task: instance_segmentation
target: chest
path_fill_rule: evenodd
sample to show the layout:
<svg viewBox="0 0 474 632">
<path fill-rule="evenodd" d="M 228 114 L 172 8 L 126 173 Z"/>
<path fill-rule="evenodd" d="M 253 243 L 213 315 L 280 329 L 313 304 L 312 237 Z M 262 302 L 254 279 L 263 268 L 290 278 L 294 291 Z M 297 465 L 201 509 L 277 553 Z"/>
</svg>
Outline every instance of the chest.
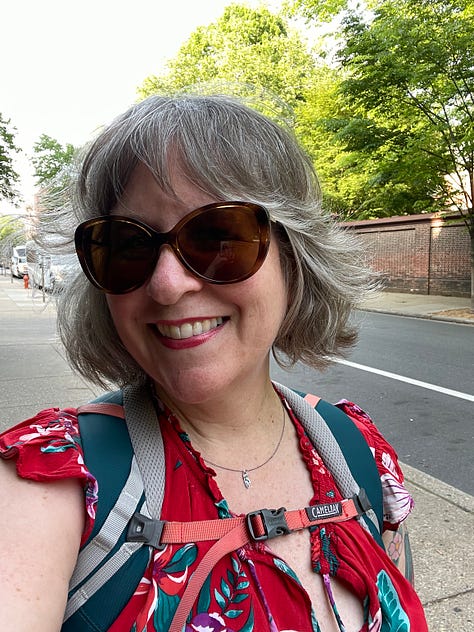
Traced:
<svg viewBox="0 0 474 632">
<path fill-rule="evenodd" d="M 332 604 L 322 576 L 312 569 L 312 547 L 314 550 L 314 539 L 318 537 L 314 534 L 312 544 L 310 531 L 305 529 L 283 536 L 277 537 L 267 541 L 269 550 L 291 568 L 308 595 L 322 632 L 339 632 L 340 628 L 334 612 L 334 602 L 347 632 L 360 632 L 364 622 L 363 607 L 356 595 L 342 582 L 335 578 L 330 578 L 330 592 L 334 601 Z M 249 489 L 245 490 L 239 477 L 229 472 L 218 472 L 216 481 L 228 503 L 232 513 L 245 514 L 258 508 L 278 508 L 283 506 L 289 509 L 305 508 L 321 490 L 315 490 L 315 484 L 303 459 L 283 455 L 266 471 L 252 473 L 252 483 Z"/>
</svg>

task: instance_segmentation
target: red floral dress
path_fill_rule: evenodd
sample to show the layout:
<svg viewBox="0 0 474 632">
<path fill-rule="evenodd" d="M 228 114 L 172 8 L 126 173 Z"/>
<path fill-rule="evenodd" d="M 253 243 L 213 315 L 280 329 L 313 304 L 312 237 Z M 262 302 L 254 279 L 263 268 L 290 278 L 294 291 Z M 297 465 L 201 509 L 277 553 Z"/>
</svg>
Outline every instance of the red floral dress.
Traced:
<svg viewBox="0 0 474 632">
<path fill-rule="evenodd" d="M 317 605 L 313 608 L 307 594 L 287 561 L 275 556 L 264 543 L 256 542 L 220 559 L 207 579 L 189 617 L 185 632 L 249 632 L 280 631 L 319 632 Z M 422 607 L 413 589 L 371 536 L 356 520 L 311 528 L 311 563 L 315 572 L 321 574 L 341 631 L 346 631 L 332 596 L 331 578 L 336 577 L 349 585 L 364 605 L 367 620 L 360 632 L 428 632 Z M 86 527 L 82 538 L 85 543 L 94 525 L 96 503 L 100 498 L 100 489 L 84 461 L 75 409 L 48 409 L 0 435 L 0 457 L 15 459 L 19 476 L 43 482 L 77 477 L 85 490 Z M 164 550 L 154 552 L 145 573 L 126 606 L 109 629 L 113 632 L 154 632 L 167 630 L 189 578 L 213 542 L 166 545 Z M 165 446 L 166 482 L 162 513 L 163 519 L 181 521 L 231 517 L 230 510 L 215 481 L 215 473 L 193 448 L 175 417 L 164 409 L 159 418 Z M 411 511 L 413 501 L 405 488 L 395 451 L 382 437 L 368 416 L 351 402 L 343 401 L 338 404 L 354 421 L 365 437 L 374 455 L 381 476 L 384 499 L 384 527 L 394 530 Z M 299 446 L 313 482 L 314 495 L 309 504 L 341 500 L 341 496 L 330 473 L 309 440 L 296 416 L 289 410 L 299 438 Z"/>
</svg>

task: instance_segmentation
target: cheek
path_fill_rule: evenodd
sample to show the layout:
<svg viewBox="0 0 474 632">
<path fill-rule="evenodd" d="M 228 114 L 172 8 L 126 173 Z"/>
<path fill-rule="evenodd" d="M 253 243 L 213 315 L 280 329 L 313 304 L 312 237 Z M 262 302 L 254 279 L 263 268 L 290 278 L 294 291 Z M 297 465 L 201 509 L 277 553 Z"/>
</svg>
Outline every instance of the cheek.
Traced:
<svg viewBox="0 0 474 632">
<path fill-rule="evenodd" d="M 107 294 L 106 295 L 106 301 L 111 315 L 115 324 L 116 322 L 118 313 L 120 312 L 121 303 L 119 297 Z"/>
<path fill-rule="evenodd" d="M 113 322 L 118 333 L 122 336 L 123 332 L 127 331 L 128 327 L 133 321 L 133 304 L 129 299 L 129 295 L 116 296 L 112 295 L 107 295 L 106 299 Z"/>
<path fill-rule="evenodd" d="M 263 329 L 267 328 L 268 332 L 276 335 L 287 312 L 289 299 L 283 272 L 281 268 L 277 250 L 276 252 L 270 252 L 264 265 L 251 281 L 254 280 L 255 286 L 249 292 L 248 304 L 250 312 L 262 329 L 262 333 L 265 334 Z"/>
</svg>

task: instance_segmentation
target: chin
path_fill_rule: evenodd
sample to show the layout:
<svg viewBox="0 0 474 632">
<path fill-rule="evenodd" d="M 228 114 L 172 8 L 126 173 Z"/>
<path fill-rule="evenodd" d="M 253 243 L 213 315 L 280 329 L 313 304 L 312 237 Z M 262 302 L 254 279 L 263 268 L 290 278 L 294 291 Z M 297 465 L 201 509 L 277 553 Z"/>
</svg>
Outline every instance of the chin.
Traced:
<svg viewBox="0 0 474 632">
<path fill-rule="evenodd" d="M 232 381 L 223 379 L 221 374 L 220 379 L 216 379 L 215 370 L 213 376 L 206 376 L 205 372 L 200 369 L 196 370 L 179 372 L 171 381 L 169 377 L 165 380 L 155 379 L 156 388 L 158 393 L 163 392 L 172 400 L 186 404 L 201 404 L 216 398 L 222 398 L 228 389 L 232 387 Z"/>
</svg>

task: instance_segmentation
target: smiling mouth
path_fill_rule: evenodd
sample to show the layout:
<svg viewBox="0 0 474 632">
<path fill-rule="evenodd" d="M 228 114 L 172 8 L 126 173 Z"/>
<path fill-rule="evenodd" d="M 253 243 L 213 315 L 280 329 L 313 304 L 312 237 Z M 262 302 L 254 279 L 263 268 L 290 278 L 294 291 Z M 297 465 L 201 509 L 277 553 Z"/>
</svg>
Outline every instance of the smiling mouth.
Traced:
<svg viewBox="0 0 474 632">
<path fill-rule="evenodd" d="M 176 340 L 186 339 L 204 334 L 222 325 L 226 319 L 222 317 L 216 317 L 218 318 L 205 319 L 201 321 L 194 321 L 191 323 L 184 323 L 178 326 L 174 325 L 157 324 L 157 329 L 162 336 Z"/>
</svg>

